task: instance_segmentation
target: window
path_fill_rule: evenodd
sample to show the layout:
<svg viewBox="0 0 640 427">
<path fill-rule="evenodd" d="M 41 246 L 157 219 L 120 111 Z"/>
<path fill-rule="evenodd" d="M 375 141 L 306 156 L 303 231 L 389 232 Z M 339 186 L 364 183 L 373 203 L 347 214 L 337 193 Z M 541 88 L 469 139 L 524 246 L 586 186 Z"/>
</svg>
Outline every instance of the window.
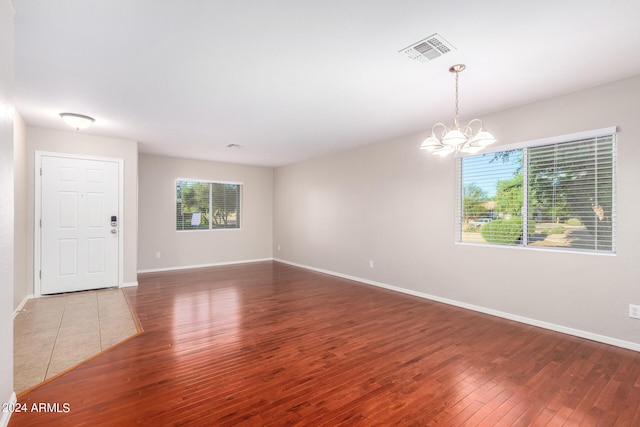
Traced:
<svg viewBox="0 0 640 427">
<path fill-rule="evenodd" d="M 563 249 L 602 253 L 615 253 L 615 127 L 601 130 L 532 142 L 509 147 L 503 151 L 458 158 L 458 171 L 460 198 L 458 206 L 458 242 Z"/>
<path fill-rule="evenodd" d="M 176 183 L 176 230 L 180 231 L 185 230 L 240 229 L 240 216 L 242 184 L 178 179 Z"/>
</svg>

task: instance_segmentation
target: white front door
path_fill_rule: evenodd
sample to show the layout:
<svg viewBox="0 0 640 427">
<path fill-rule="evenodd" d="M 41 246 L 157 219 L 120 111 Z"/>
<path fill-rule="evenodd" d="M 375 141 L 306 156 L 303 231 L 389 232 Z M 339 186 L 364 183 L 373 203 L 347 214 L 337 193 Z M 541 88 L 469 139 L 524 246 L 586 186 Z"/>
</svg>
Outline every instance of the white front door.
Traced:
<svg viewBox="0 0 640 427">
<path fill-rule="evenodd" d="M 118 216 L 119 210 L 119 162 L 98 160 L 51 156 L 41 157 L 41 267 L 40 294 L 48 294 L 118 286 L 119 258 L 119 225 L 121 220 Z"/>
</svg>

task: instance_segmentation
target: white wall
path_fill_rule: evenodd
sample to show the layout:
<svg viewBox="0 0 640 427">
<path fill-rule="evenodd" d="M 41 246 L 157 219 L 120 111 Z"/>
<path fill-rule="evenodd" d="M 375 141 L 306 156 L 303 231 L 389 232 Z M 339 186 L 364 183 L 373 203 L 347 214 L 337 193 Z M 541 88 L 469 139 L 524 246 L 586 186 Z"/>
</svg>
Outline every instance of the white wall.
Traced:
<svg viewBox="0 0 640 427">
<path fill-rule="evenodd" d="M 640 321 L 628 318 L 628 304 L 640 304 L 640 229 L 637 225 L 640 200 L 637 187 L 640 180 L 640 124 L 639 120 L 640 76 L 489 115 L 482 118 L 501 145 L 616 125 L 619 127 L 617 184 L 618 194 L 617 256 L 609 256 L 535 251 L 519 248 L 485 247 L 455 244 L 455 198 L 454 159 L 436 157 L 417 149 L 426 134 L 412 135 L 338 154 L 276 169 L 274 179 L 274 257 L 285 261 L 401 288 L 411 293 L 418 293 L 549 326 L 640 350 Z M 369 260 L 374 260 L 374 269 L 369 268 Z"/>
<path fill-rule="evenodd" d="M 27 211 L 27 220 L 29 228 L 28 243 L 29 262 L 28 269 L 28 278 L 30 286 L 30 293 L 33 293 L 34 233 L 34 201 L 35 157 L 35 151 L 63 153 L 88 156 L 115 158 L 124 159 L 124 219 L 121 223 L 124 240 L 123 248 L 124 252 L 124 285 L 137 284 L 137 273 L 138 209 L 137 190 L 138 162 L 137 143 L 129 140 L 92 136 L 82 131 L 58 131 L 27 127 L 27 142 L 28 146 L 27 171 L 28 204 Z"/>
<path fill-rule="evenodd" d="M 13 163 L 13 89 L 14 85 L 13 64 L 13 10 L 10 0 L 0 0 L 0 326 L 0 383 L 0 404 L 11 401 L 13 394 L 13 289 L 14 285 L 13 256 L 14 226 L 14 202 L 13 198 L 14 190 Z M 0 412 L 0 425 L 6 424 L 9 414 Z"/>
<path fill-rule="evenodd" d="M 14 122 L 14 160 L 13 164 L 14 170 L 14 288 L 14 311 L 27 296 L 33 295 L 32 287 L 29 281 L 28 268 L 30 255 L 28 249 L 28 233 L 29 225 L 27 221 L 28 202 L 27 171 L 27 155 L 26 124 L 17 111 Z"/>
<path fill-rule="evenodd" d="M 273 168 L 249 166 L 140 154 L 139 161 L 139 242 L 138 261 L 140 271 L 156 270 L 267 259 L 272 258 L 273 190 Z M 175 186 L 177 178 L 235 182 L 243 182 L 241 230 L 187 231 L 177 232 L 175 228 L 176 219 L 175 202 Z M 161 252 L 161 258 L 156 258 L 156 252 Z"/>
</svg>

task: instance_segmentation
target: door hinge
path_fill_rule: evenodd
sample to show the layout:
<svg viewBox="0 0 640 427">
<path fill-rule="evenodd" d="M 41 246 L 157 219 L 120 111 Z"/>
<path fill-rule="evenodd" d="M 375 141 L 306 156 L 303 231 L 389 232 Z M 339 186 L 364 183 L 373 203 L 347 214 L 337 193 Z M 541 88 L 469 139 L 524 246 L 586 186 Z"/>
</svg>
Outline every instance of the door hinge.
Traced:
<svg viewBox="0 0 640 427">
<path fill-rule="evenodd" d="M 40 218 L 39 223 L 40 228 L 42 228 L 42 218 L 41 220 Z"/>
<path fill-rule="evenodd" d="M 39 270 L 39 278 L 42 279 L 42 272 L 43 271 Z"/>
<path fill-rule="evenodd" d="M 42 176 L 42 168 L 40 168 L 40 176 Z"/>
</svg>

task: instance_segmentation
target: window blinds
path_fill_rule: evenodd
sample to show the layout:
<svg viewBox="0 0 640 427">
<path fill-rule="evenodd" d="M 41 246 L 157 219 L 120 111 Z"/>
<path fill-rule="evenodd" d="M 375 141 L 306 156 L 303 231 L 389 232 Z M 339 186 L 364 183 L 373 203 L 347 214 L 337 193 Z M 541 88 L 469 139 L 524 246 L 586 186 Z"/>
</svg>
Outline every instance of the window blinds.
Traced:
<svg viewBox="0 0 640 427">
<path fill-rule="evenodd" d="M 528 210 L 528 218 L 536 223 L 536 231 L 550 237 L 537 236 L 536 244 L 540 246 L 550 246 L 567 247 L 582 250 L 610 252 L 614 250 L 614 155 L 613 136 L 609 136 L 532 148 L 528 154 L 528 185 L 529 189 Z"/>
</svg>

